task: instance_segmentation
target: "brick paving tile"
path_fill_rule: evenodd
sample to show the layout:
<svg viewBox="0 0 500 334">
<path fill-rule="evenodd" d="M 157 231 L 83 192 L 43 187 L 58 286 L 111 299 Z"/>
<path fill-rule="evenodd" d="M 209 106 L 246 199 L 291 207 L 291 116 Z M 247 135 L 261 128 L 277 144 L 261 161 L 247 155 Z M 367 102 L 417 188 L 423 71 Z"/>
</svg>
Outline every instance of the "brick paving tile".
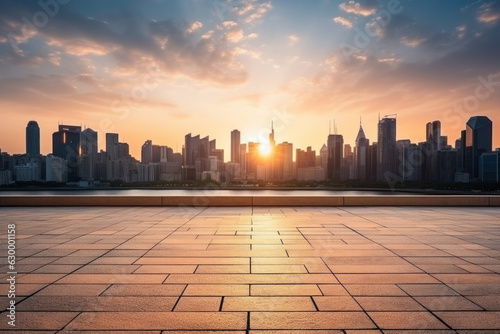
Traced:
<svg viewBox="0 0 500 334">
<path fill-rule="evenodd" d="M 356 301 L 360 304 L 363 309 L 367 311 L 424 311 L 425 309 L 414 300 L 410 297 L 355 297 Z"/>
<path fill-rule="evenodd" d="M 127 311 L 142 312 L 150 311 L 153 309 L 159 312 L 171 311 L 177 300 L 177 297 L 123 297 L 107 296 L 103 297 L 89 296 L 31 296 L 19 304 L 17 308 L 21 311 L 35 311 L 41 309 L 45 311 L 59 312 L 66 311 L 94 311 L 111 312 L 109 311 L 123 312 Z"/>
<path fill-rule="evenodd" d="M 249 285 L 243 285 L 245 284 L 237 285 L 228 285 L 224 284 L 222 285 L 214 284 L 210 285 L 202 284 L 189 284 L 186 289 L 183 295 L 188 296 L 249 296 Z"/>
<path fill-rule="evenodd" d="M 301 285 L 297 284 L 295 285 L 251 285 L 250 290 L 252 296 L 304 296 L 323 295 L 317 285 L 307 284 L 309 285 Z"/>
<path fill-rule="evenodd" d="M 478 310 L 482 310 L 482 308 L 465 298 L 460 296 L 433 296 L 431 297 L 415 297 L 415 299 L 427 309 L 431 311 L 443 311 Z"/>
<path fill-rule="evenodd" d="M 98 296 L 110 286 L 108 285 L 102 285 L 84 284 L 80 285 L 76 284 L 67 284 L 69 285 L 61 284 L 53 284 L 46 287 L 42 291 L 37 292 L 36 296 Z"/>
<path fill-rule="evenodd" d="M 222 306 L 222 311 L 315 311 L 316 309 L 310 297 L 255 297 L 225 297 Z"/>
<path fill-rule="evenodd" d="M 70 322 L 74 318 L 78 315 L 78 312 L 21 312 L 19 310 L 16 314 L 16 323 L 15 330 L 60 330 Z M 5 321 L 0 321 L 0 330 L 10 330 L 13 328 L 3 319 Z"/>
<path fill-rule="evenodd" d="M 345 287 L 351 295 L 356 296 L 406 296 L 405 292 L 400 289 L 397 285 L 393 284 L 387 284 L 383 285 L 375 284 L 364 285 L 350 284 L 346 284 Z"/>
<path fill-rule="evenodd" d="M 147 329 L 170 330 L 244 330 L 247 326 L 247 313 L 243 312 L 144 312 L 140 313 L 130 312 L 89 312 L 78 315 L 71 323 L 67 325 L 66 329 L 71 330 L 89 331 L 97 329 L 108 330 L 143 330 Z"/>
<path fill-rule="evenodd" d="M 424 329 L 428 330 L 447 329 L 447 326 L 440 321 L 429 312 L 370 312 L 368 313 L 375 323 L 383 330 L 388 329 L 400 330 L 413 329 Z"/>
<path fill-rule="evenodd" d="M 104 296 L 180 296 L 185 289 L 186 285 L 150 284 L 143 285 L 139 284 L 113 284 L 101 294 Z"/>
<path fill-rule="evenodd" d="M 176 306 L 175 307 L 174 311 L 192 312 L 196 312 L 207 311 L 215 312 L 219 311 L 221 302 L 221 297 L 181 297 Z"/>
<path fill-rule="evenodd" d="M 407 293 L 412 296 L 451 296 L 459 294 L 449 287 L 443 284 L 400 284 L 399 287 Z"/>
<path fill-rule="evenodd" d="M 250 312 L 250 328 L 253 329 L 375 329 L 375 326 L 365 313 L 359 312 L 296 312 L 292 313 L 286 312 Z"/>
<path fill-rule="evenodd" d="M 474 329 L 497 330 L 500 328 L 500 312 L 477 312 L 472 311 L 468 312 L 435 312 L 435 314 L 450 326 L 455 329 Z"/>
<path fill-rule="evenodd" d="M 316 296 L 313 298 L 317 306 L 320 311 L 362 311 L 361 307 L 358 304 L 354 298 L 346 296 Z"/>
</svg>

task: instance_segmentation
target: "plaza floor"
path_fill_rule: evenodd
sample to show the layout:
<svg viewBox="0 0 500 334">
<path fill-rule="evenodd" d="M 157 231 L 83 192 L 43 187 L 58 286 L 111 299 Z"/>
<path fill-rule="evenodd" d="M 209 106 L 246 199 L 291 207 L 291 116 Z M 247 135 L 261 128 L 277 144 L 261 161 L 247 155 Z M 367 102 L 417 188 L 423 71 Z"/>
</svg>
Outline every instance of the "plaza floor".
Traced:
<svg viewBox="0 0 500 334">
<path fill-rule="evenodd" d="M 233 208 L 141 207 L 63 207 L 57 208 L 0 208 L 0 239 L 1 261 L 0 306 L 3 311 L 8 305 L 7 224 L 16 224 L 16 327 L 11 327 L 5 310 L 0 317 L 0 332 L 12 331 L 55 333 L 181 333 L 185 334 L 220 333 L 345 334 L 398 333 L 465 334 L 500 333 L 500 208 L 359 207 L 355 208 L 315 207 L 237 207 Z"/>
</svg>

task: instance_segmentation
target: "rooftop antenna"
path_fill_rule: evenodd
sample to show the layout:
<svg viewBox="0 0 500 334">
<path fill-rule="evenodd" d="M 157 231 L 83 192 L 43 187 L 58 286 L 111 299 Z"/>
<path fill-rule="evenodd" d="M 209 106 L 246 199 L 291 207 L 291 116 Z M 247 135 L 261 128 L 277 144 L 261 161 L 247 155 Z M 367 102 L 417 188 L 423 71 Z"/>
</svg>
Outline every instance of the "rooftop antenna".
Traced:
<svg viewBox="0 0 500 334">
<path fill-rule="evenodd" d="M 331 135 L 331 120 L 329 120 L 329 135 Z"/>
<path fill-rule="evenodd" d="M 336 123 L 334 118 L 334 134 L 337 135 L 338 133 L 337 132 L 337 128 Z"/>
</svg>

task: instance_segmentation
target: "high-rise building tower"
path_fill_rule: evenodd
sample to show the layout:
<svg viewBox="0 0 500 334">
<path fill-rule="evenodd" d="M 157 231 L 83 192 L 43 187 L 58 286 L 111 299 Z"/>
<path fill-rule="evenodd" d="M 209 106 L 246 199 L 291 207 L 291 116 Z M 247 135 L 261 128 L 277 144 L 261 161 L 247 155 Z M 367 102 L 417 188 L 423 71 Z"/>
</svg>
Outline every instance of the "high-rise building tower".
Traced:
<svg viewBox="0 0 500 334">
<path fill-rule="evenodd" d="M 342 135 L 335 134 L 333 135 L 329 135 L 327 142 L 328 153 L 327 176 L 327 180 L 340 181 L 341 173 L 341 168 L 343 161 L 343 145 L 344 143 Z"/>
<path fill-rule="evenodd" d="M 240 163 L 241 161 L 240 154 L 241 136 L 240 131 L 234 129 L 231 133 L 231 162 Z"/>
<path fill-rule="evenodd" d="M 378 128 L 378 141 L 377 164 L 377 181 L 382 182 L 394 179 L 397 174 L 397 163 L 396 165 L 397 157 L 396 134 L 396 118 L 387 116 L 379 121 Z"/>
<path fill-rule="evenodd" d="M 98 150 L 98 133 L 90 128 L 87 128 L 81 132 L 80 138 L 81 154 L 84 155 L 93 155 L 97 156 Z"/>
<path fill-rule="evenodd" d="M 37 122 L 33 120 L 27 124 L 26 131 L 26 154 L 33 156 L 39 156 L 40 154 L 40 129 Z"/>
<path fill-rule="evenodd" d="M 152 162 L 153 162 L 153 145 L 151 140 L 147 140 L 142 146 L 141 153 L 141 162 L 144 164 L 148 164 Z"/>
<path fill-rule="evenodd" d="M 81 126 L 75 126 L 59 125 L 59 131 L 54 133 L 53 134 L 53 155 L 64 159 L 67 161 L 68 181 L 73 182 L 78 181 L 78 160 L 80 156 L 80 144 Z"/>
<path fill-rule="evenodd" d="M 492 122 L 487 116 L 476 116 L 470 118 L 466 125 L 465 142 L 465 170 L 469 175 L 471 180 L 479 178 L 479 159 L 481 155 L 492 151 Z"/>
<path fill-rule="evenodd" d="M 119 156 L 119 135 L 116 133 L 106 133 L 106 152 L 110 160 L 117 160 Z"/>
<path fill-rule="evenodd" d="M 80 138 L 81 154 L 79 166 L 79 178 L 86 180 L 93 180 L 97 178 L 98 151 L 98 133 L 89 128 L 87 128 L 81 132 Z"/>
<path fill-rule="evenodd" d="M 355 142 L 354 157 L 354 164 L 356 168 L 356 179 L 361 180 L 366 180 L 367 178 L 366 172 L 368 151 L 369 142 L 365 135 L 364 131 L 360 123 L 360 128 Z"/>
</svg>

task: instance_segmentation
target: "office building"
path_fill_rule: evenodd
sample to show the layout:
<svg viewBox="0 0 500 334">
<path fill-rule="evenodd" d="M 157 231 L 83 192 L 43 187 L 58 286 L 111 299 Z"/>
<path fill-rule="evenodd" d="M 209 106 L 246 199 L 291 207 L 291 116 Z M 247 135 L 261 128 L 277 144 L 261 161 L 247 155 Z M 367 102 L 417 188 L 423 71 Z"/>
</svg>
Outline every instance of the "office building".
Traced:
<svg viewBox="0 0 500 334">
<path fill-rule="evenodd" d="M 147 140 L 142 146 L 141 151 L 141 162 L 144 164 L 148 164 L 152 162 L 153 162 L 153 145 L 151 140 Z"/>
<path fill-rule="evenodd" d="M 360 123 L 360 128 L 357 135 L 355 143 L 354 154 L 354 164 L 356 168 L 356 179 L 363 181 L 367 180 L 367 165 L 368 151 L 369 141 L 366 137 L 363 129 Z"/>
<path fill-rule="evenodd" d="M 327 143 L 328 154 L 327 171 L 327 179 L 334 181 L 340 181 L 341 177 L 341 168 L 343 161 L 343 147 L 344 143 L 342 135 L 333 134 L 328 136 Z"/>
<path fill-rule="evenodd" d="M 397 175 L 397 168 L 396 163 L 397 159 L 396 136 L 396 118 L 387 116 L 379 121 L 378 128 L 378 140 L 377 144 L 378 148 L 377 165 L 377 181 L 381 182 L 385 182 L 389 180 L 393 180 Z"/>
<path fill-rule="evenodd" d="M 67 166 L 68 182 L 74 182 L 78 181 L 78 166 L 80 154 L 80 143 L 81 127 L 77 126 L 59 125 L 59 131 L 54 133 L 53 134 L 53 155 L 65 159 L 67 162 Z"/>
<path fill-rule="evenodd" d="M 234 129 L 231 133 L 231 162 L 233 162 L 240 163 L 241 161 L 240 155 L 241 151 L 241 146 L 240 148 L 241 142 L 241 136 L 240 131 Z"/>
<path fill-rule="evenodd" d="M 498 150 L 489 153 L 485 153 L 480 156 L 479 163 L 479 177 L 482 182 L 499 183 L 500 181 L 500 150 Z"/>
<path fill-rule="evenodd" d="M 487 116 L 476 116 L 470 118 L 466 125 L 465 144 L 465 172 L 469 173 L 471 181 L 479 179 L 479 159 L 482 154 L 492 152 L 492 122 Z"/>
<path fill-rule="evenodd" d="M 118 159 L 119 155 L 119 135 L 116 133 L 106 133 L 106 152 L 107 154 L 109 159 L 114 160 Z"/>
<path fill-rule="evenodd" d="M 26 154 L 33 156 L 37 156 L 40 155 L 40 129 L 37 122 L 33 120 L 28 122 L 26 129 Z"/>
</svg>

